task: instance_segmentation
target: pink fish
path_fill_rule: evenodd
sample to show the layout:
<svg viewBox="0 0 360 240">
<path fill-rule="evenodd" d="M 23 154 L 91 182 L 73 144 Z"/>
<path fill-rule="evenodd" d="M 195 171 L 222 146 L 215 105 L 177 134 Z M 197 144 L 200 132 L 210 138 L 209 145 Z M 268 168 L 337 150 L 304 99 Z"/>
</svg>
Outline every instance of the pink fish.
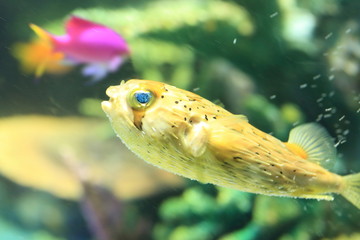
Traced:
<svg viewBox="0 0 360 240">
<path fill-rule="evenodd" d="M 63 53 L 69 64 L 86 64 L 82 71 L 83 75 L 92 77 L 92 81 L 97 81 L 105 77 L 110 72 L 114 72 L 119 68 L 130 53 L 128 45 L 124 39 L 117 33 L 113 30 L 103 25 L 96 23 L 74 16 L 72 16 L 66 23 L 66 35 L 56 36 L 51 34 L 34 24 L 30 24 L 30 26 L 40 38 L 51 42 L 53 47 L 53 51 Z"/>
</svg>

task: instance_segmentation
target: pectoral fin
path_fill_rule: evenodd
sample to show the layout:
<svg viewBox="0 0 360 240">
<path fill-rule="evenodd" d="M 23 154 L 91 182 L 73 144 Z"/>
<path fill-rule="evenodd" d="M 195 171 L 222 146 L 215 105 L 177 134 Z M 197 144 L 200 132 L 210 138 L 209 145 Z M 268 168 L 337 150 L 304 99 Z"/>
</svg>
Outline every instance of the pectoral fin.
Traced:
<svg viewBox="0 0 360 240">
<path fill-rule="evenodd" d="M 336 157 L 336 152 L 333 141 L 331 137 L 324 128 L 319 125 L 315 123 L 310 123 L 308 124 L 304 124 L 296 127 L 290 131 L 288 143 L 286 143 L 287 148 L 295 154 L 303 158 L 321 165 L 328 168 L 332 165 Z"/>
<path fill-rule="evenodd" d="M 181 137 L 182 143 L 182 144 L 187 151 L 194 157 L 198 157 L 204 154 L 208 142 L 207 125 L 206 123 L 200 121 L 190 125 L 186 128 L 182 138 Z"/>
</svg>

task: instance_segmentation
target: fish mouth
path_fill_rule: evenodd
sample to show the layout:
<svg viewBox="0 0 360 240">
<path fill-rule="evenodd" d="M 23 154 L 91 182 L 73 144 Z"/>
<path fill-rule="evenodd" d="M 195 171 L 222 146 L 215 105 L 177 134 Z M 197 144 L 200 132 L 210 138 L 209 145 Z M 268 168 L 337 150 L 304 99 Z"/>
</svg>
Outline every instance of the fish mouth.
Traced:
<svg viewBox="0 0 360 240">
<path fill-rule="evenodd" d="M 106 94 L 109 98 L 109 100 L 107 101 L 103 101 L 101 104 L 101 106 L 104 112 L 108 114 L 110 113 L 113 108 L 113 99 L 116 99 L 119 95 L 119 87 L 121 86 L 111 86 L 106 90 Z"/>
</svg>

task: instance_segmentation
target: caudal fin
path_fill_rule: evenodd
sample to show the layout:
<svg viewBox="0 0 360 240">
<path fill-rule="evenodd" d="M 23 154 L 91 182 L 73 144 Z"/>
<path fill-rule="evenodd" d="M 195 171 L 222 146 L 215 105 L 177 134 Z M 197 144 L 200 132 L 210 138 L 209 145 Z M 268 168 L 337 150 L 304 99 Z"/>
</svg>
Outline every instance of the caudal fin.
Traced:
<svg viewBox="0 0 360 240">
<path fill-rule="evenodd" d="M 344 178 L 346 185 L 344 190 L 342 193 L 343 196 L 358 208 L 360 209 L 360 173 L 356 173 L 358 174 L 352 174 L 344 177 Z"/>
</svg>

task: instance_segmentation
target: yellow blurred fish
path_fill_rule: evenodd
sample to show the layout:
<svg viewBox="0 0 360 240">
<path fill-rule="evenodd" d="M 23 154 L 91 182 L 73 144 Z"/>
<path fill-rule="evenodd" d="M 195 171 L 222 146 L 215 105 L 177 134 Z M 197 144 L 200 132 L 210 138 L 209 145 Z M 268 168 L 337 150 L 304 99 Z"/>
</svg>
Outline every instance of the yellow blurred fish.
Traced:
<svg viewBox="0 0 360 240">
<path fill-rule="evenodd" d="M 270 195 L 317 199 L 322 200 L 334 200 L 330 193 L 341 194 L 360 209 L 360 173 L 342 177 L 328 171 L 321 166 L 329 164 L 335 159 L 336 153 L 334 145 L 330 136 L 320 125 L 313 123 L 301 125 L 291 130 L 287 144 L 261 131 L 249 124 L 246 117 L 242 115 L 234 115 L 209 101 L 193 93 L 159 82 L 144 80 L 129 80 L 128 82 L 109 87 L 106 92 L 111 100 L 102 102 L 102 107 L 109 118 L 115 131 L 125 144 L 135 153 L 145 160 L 156 166 L 191 179 L 249 192 Z"/>
</svg>

